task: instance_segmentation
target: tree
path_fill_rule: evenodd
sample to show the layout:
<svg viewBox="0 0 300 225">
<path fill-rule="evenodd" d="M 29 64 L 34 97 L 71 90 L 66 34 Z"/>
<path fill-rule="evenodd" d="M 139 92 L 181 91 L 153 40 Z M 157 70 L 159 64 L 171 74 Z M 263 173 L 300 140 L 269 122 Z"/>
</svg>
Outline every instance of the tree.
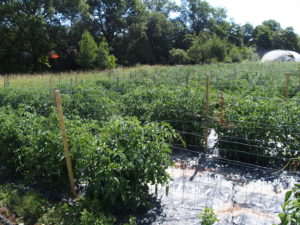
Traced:
<svg viewBox="0 0 300 225">
<path fill-rule="evenodd" d="M 96 66 L 102 69 L 107 69 L 105 68 L 111 69 L 115 67 L 116 65 L 116 58 L 112 55 L 110 55 L 109 51 L 109 47 L 107 42 L 104 40 L 99 44 L 97 52 L 97 60 L 96 58 L 97 63 Z"/>
<path fill-rule="evenodd" d="M 286 29 L 282 30 L 280 30 L 273 35 L 273 48 L 280 49 L 284 49 L 296 51 L 298 50 L 298 38 L 294 31 L 292 27 L 287 27 Z"/>
<path fill-rule="evenodd" d="M 227 52 L 227 49 L 229 45 L 226 40 L 223 40 L 216 36 L 217 35 L 208 36 L 203 33 L 202 33 L 196 37 L 195 38 L 193 42 L 191 47 L 189 48 L 187 52 L 189 57 L 193 63 L 208 63 L 216 61 L 220 62 L 225 60 Z"/>
<path fill-rule="evenodd" d="M 174 31 L 173 27 L 173 23 L 169 21 L 165 15 L 161 13 L 151 13 L 148 19 L 146 34 L 147 34 L 147 39 L 153 55 L 154 57 L 152 62 L 150 63 L 167 63 L 169 54 L 169 50 L 171 49 L 172 43 L 172 39 L 171 41 L 173 31 Z"/>
<path fill-rule="evenodd" d="M 112 45 L 114 40 L 118 37 L 123 36 L 127 34 L 131 28 L 131 26 L 138 26 L 136 25 L 145 21 L 141 18 L 144 16 L 145 10 L 144 5 L 138 0 L 88 0 L 89 7 L 89 11 L 93 19 L 93 26 L 95 26 L 100 32 L 95 34 L 98 36 L 104 36 L 109 45 Z"/>
<path fill-rule="evenodd" d="M 242 26 L 243 38 L 243 43 L 245 46 L 249 46 L 253 45 L 254 41 L 254 28 L 251 24 L 247 23 L 246 24 Z"/>
<path fill-rule="evenodd" d="M 267 21 L 263 21 L 262 25 L 269 27 L 271 31 L 275 32 L 280 30 L 281 28 L 281 27 L 280 23 L 274 20 L 265 20 Z"/>
<path fill-rule="evenodd" d="M 272 49 L 272 40 L 273 32 L 269 26 L 264 25 L 260 25 L 256 27 L 254 32 L 255 34 L 255 43 L 258 49 L 261 50 L 268 50 Z"/>
<path fill-rule="evenodd" d="M 220 25 L 222 22 L 226 17 L 226 12 L 224 9 L 220 8 L 216 9 L 209 5 L 210 4 L 203 0 L 183 0 L 182 3 L 182 9 L 181 14 L 182 20 L 184 20 L 186 24 L 190 24 L 190 26 L 191 30 L 197 34 L 198 34 L 203 31 L 208 31 L 213 30 L 215 25 Z"/>
<path fill-rule="evenodd" d="M 241 26 L 233 22 L 232 21 L 230 28 L 230 30 L 228 32 L 228 41 L 236 46 L 241 47 L 243 44 L 243 30 Z"/>
<path fill-rule="evenodd" d="M 77 61 L 80 66 L 84 69 L 91 69 L 96 67 L 96 63 L 98 52 L 98 47 L 94 39 L 88 31 L 85 31 L 82 36 L 82 38 L 79 42 L 79 54 L 77 58 Z"/>
<path fill-rule="evenodd" d="M 166 0 L 143 0 L 143 2 L 149 11 L 153 13 L 156 12 L 163 13 L 166 17 L 170 17 L 169 16 L 171 12 L 176 12 L 180 9 L 174 1 Z"/>
<path fill-rule="evenodd" d="M 64 22 L 68 22 L 72 15 L 79 15 L 80 11 L 80 7 L 84 8 L 85 0 L 77 0 L 73 1 L 69 0 L 41 0 L 37 1 L 31 0 L 24 1 L 16 0 L 6 0 L 0 2 L 0 24 L 1 28 L 0 40 L 6 40 L 5 42 L 1 41 L 0 46 L 1 51 L 0 56 L 1 64 L 0 71 L 11 72 L 34 72 L 44 70 L 49 70 L 49 60 L 48 56 L 51 50 L 55 50 L 59 52 L 64 48 L 66 52 L 68 43 L 67 42 L 67 27 L 61 24 Z"/>
<path fill-rule="evenodd" d="M 187 52 L 182 49 L 174 49 L 174 48 L 170 50 L 170 63 L 173 64 L 185 64 L 189 62 L 189 60 Z"/>
</svg>

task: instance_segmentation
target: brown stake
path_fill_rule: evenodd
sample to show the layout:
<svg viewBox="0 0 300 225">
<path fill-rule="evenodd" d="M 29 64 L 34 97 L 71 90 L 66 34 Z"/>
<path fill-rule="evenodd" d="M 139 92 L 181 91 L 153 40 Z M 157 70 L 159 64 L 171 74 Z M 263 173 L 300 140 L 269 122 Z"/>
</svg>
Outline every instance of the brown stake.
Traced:
<svg viewBox="0 0 300 225">
<path fill-rule="evenodd" d="M 205 105 L 205 117 L 206 115 L 205 122 L 205 146 L 204 153 L 207 154 L 208 154 L 208 124 L 209 108 L 209 96 L 210 74 L 207 74 L 206 79 L 206 88 Z"/>
<path fill-rule="evenodd" d="M 285 74 L 286 80 L 285 95 L 285 100 L 288 100 L 289 96 L 289 82 L 290 74 L 288 73 Z"/>
<path fill-rule="evenodd" d="M 63 114 L 61 98 L 59 90 L 55 90 L 54 93 L 56 102 L 57 112 L 58 112 L 59 124 L 63 141 L 64 149 L 66 160 L 68 173 L 70 185 L 71 187 L 71 193 L 73 197 L 76 197 L 77 196 L 75 188 L 75 185 L 73 172 L 70 154 L 69 149 L 68 140 L 65 128 L 65 126 L 63 118 Z"/>
</svg>

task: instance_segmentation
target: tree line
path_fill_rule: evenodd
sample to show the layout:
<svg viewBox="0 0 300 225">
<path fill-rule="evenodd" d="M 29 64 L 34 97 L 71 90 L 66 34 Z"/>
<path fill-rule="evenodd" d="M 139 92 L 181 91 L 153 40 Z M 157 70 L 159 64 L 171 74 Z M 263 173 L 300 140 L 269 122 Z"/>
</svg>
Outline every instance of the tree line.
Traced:
<svg viewBox="0 0 300 225">
<path fill-rule="evenodd" d="M 112 68 L 118 65 L 129 66 L 139 64 L 189 64 L 219 62 L 236 62 L 257 57 L 255 52 L 261 53 L 273 49 L 285 49 L 300 51 L 300 39 L 291 26 L 283 29 L 278 21 L 268 20 L 255 27 L 250 24 L 240 25 L 227 18 L 226 9 L 212 7 L 209 3 L 203 0 L 182 0 L 180 6 L 171 0 L 1 0 L 0 5 L 0 73 L 14 73 L 50 71 L 57 71 Z"/>
</svg>

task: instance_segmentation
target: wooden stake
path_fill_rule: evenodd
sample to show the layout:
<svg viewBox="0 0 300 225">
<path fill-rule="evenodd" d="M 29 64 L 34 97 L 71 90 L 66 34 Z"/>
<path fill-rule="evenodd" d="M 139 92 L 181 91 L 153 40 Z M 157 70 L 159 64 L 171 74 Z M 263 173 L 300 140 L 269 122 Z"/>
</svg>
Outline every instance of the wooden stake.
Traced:
<svg viewBox="0 0 300 225">
<path fill-rule="evenodd" d="M 74 79 L 70 78 L 70 93 L 73 94 L 73 80 Z"/>
<path fill-rule="evenodd" d="M 206 88 L 205 105 L 205 117 L 206 115 L 205 122 L 205 146 L 204 153 L 207 154 L 208 154 L 208 134 L 209 136 L 208 132 L 209 128 L 208 130 L 208 124 L 209 108 L 209 96 L 210 80 L 210 74 L 207 74 L 206 79 Z"/>
<path fill-rule="evenodd" d="M 50 89 L 52 90 L 54 87 L 53 77 L 50 77 L 49 79 Z"/>
<path fill-rule="evenodd" d="M 4 87 L 10 86 L 9 85 L 9 76 L 4 76 Z"/>
<path fill-rule="evenodd" d="M 77 196 L 75 188 L 75 184 L 72 166 L 70 154 L 69 149 L 68 140 L 65 128 L 65 126 L 63 118 L 63 114 L 61 98 L 59 90 L 55 90 L 54 93 L 56 102 L 57 112 L 58 112 L 59 124 L 63 141 L 64 149 L 66 160 L 68 173 L 70 185 L 71 187 L 71 193 L 73 197 L 76 197 Z"/>
<path fill-rule="evenodd" d="M 285 94 L 285 100 L 288 100 L 289 96 L 289 82 L 290 74 L 288 73 L 285 74 L 286 79 Z"/>
</svg>

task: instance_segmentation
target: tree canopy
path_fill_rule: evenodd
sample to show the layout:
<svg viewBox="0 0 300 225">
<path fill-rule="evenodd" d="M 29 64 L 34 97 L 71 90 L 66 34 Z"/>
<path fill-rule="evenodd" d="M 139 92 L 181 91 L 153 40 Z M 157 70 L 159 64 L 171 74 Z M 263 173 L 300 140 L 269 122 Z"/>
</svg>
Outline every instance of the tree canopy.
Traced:
<svg viewBox="0 0 300 225">
<path fill-rule="evenodd" d="M 175 64 L 208 63 L 217 61 L 228 62 L 245 60 L 250 52 L 263 52 L 273 49 L 287 49 L 295 51 L 300 51 L 300 39 L 292 27 L 283 28 L 276 20 L 268 20 L 255 27 L 250 24 L 238 24 L 228 19 L 224 8 L 214 8 L 207 2 L 203 0 L 182 0 L 180 6 L 173 0 L 17 0 L 2 0 L 0 4 L 0 74 L 10 73 L 52 71 L 58 71 L 99 68 L 113 68 L 116 64 L 129 66 L 136 64 Z"/>
</svg>

